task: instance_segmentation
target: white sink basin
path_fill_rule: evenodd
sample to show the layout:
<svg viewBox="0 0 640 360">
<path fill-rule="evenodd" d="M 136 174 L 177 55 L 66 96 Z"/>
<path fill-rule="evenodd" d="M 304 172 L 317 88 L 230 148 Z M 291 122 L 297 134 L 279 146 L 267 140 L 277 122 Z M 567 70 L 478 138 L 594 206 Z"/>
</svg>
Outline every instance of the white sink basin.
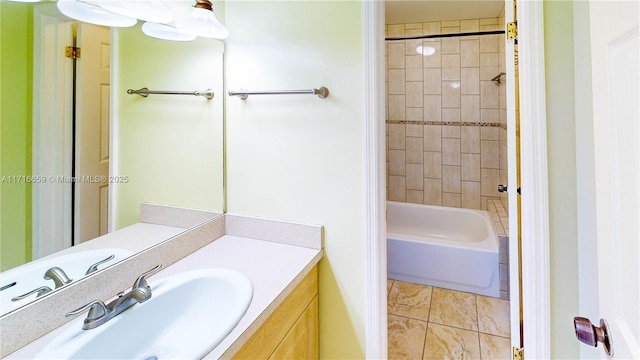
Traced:
<svg viewBox="0 0 640 360">
<path fill-rule="evenodd" d="M 91 330 L 81 330 L 85 314 L 69 323 L 69 328 L 60 334 L 40 352 L 37 358 L 60 359 L 80 358 L 85 359 L 199 359 L 208 353 L 224 339 L 237 324 L 249 306 L 252 296 L 252 286 L 249 279 L 237 271 L 226 269 L 207 269 L 181 273 L 156 281 L 148 280 L 153 296 L 145 302 L 133 306 L 103 325 Z"/>
<path fill-rule="evenodd" d="M 71 280 L 76 281 L 84 277 L 89 267 L 94 264 L 114 254 L 113 259 L 100 265 L 97 269 L 101 269 L 111 265 L 133 254 L 130 250 L 116 248 L 101 249 L 81 251 L 59 256 L 49 256 L 9 270 L 0 273 L 0 288 L 6 288 L 0 291 L 0 315 L 4 314 L 24 305 L 36 299 L 36 294 L 32 295 L 24 299 L 12 302 L 12 298 L 29 292 L 40 287 L 45 286 L 55 289 L 54 281 L 44 279 L 44 275 L 47 270 L 53 267 L 60 267 L 67 275 Z M 9 286 L 14 283 L 16 285 Z"/>
</svg>

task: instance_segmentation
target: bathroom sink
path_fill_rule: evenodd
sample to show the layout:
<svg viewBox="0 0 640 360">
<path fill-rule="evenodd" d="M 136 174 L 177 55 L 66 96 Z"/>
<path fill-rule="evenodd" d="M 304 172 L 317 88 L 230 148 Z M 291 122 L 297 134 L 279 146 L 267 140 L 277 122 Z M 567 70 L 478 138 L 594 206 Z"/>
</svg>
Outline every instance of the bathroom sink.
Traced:
<svg viewBox="0 0 640 360">
<path fill-rule="evenodd" d="M 10 299 L 46 285 L 53 290 L 55 285 L 53 280 L 44 279 L 45 272 L 52 267 L 60 267 L 72 281 L 76 281 L 84 277 L 90 266 L 113 255 L 112 259 L 100 264 L 98 270 L 111 265 L 133 254 L 130 250 L 115 248 L 100 249 L 81 251 L 59 256 L 49 256 L 0 273 L 0 315 L 4 314 L 30 302 L 36 299 L 36 293 L 21 300 L 14 301 Z"/>
<path fill-rule="evenodd" d="M 252 287 L 250 279 L 235 270 L 217 268 L 185 272 L 155 281 L 151 279 L 147 280 L 153 294 L 149 300 L 133 306 L 103 325 L 91 330 L 81 330 L 86 312 L 66 326 L 68 327 L 42 350 L 37 357 L 43 359 L 69 359 L 73 358 L 86 359 L 199 359 L 208 353 L 224 339 L 237 324 L 249 306 L 252 296 Z"/>
</svg>

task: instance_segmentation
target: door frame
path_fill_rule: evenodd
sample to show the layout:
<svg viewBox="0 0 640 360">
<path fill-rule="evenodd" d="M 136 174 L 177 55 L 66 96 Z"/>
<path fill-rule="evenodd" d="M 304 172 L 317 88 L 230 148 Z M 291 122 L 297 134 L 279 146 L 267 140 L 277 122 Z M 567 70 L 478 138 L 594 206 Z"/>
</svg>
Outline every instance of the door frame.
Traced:
<svg viewBox="0 0 640 360">
<path fill-rule="evenodd" d="M 519 72 L 521 137 L 521 185 L 523 190 L 521 216 L 522 252 L 522 290 L 524 333 L 524 344 L 528 358 L 550 358 L 550 272 L 549 249 L 549 218 L 546 131 L 546 104 L 544 51 L 543 2 L 539 1 L 518 1 Z M 366 325 L 365 342 L 365 354 L 367 358 L 387 358 L 386 275 L 386 258 L 385 181 L 384 134 L 385 130 L 384 101 L 384 1 L 363 1 L 364 88 L 365 142 L 365 252 Z M 512 4 L 512 0 L 505 0 L 505 4 Z M 519 291 L 512 287 L 511 291 Z"/>
</svg>

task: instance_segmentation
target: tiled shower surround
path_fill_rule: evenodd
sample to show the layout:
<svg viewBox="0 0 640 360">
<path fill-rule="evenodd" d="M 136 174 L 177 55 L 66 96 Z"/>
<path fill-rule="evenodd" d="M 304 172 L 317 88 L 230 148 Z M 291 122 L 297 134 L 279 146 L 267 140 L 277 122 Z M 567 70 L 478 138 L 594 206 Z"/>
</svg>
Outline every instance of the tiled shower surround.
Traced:
<svg viewBox="0 0 640 360">
<path fill-rule="evenodd" d="M 506 104 L 504 76 L 500 85 L 491 80 L 504 70 L 504 35 L 478 35 L 426 39 L 386 40 L 386 50 L 387 196 L 387 200 L 487 210 L 487 200 L 501 199 L 506 209 L 506 197 L 497 191 L 498 184 L 507 184 L 506 137 Z M 421 35 L 454 34 L 484 31 L 503 30 L 504 18 L 489 18 L 454 21 L 388 25 L 386 37 L 407 37 Z"/>
</svg>

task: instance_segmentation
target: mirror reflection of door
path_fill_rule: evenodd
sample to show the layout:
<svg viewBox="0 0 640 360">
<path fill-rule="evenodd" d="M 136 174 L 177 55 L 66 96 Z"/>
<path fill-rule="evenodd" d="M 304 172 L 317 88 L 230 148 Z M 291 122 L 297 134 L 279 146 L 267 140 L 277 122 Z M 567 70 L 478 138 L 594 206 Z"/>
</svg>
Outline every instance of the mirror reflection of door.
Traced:
<svg viewBox="0 0 640 360">
<path fill-rule="evenodd" d="M 104 234 L 108 231 L 108 182 L 109 166 L 110 50 L 109 29 L 88 24 L 79 24 L 63 17 L 55 10 L 43 5 L 34 9 L 34 93 L 33 174 L 47 176 L 47 183 L 33 188 L 33 249 L 34 259 L 41 257 Z M 71 56 L 67 48 L 76 46 L 80 51 Z"/>
<path fill-rule="evenodd" d="M 107 233 L 108 217 L 109 138 L 110 76 L 110 33 L 108 28 L 83 23 L 77 26 L 77 43 L 82 52 L 77 62 L 76 80 L 75 135 L 75 178 L 80 181 L 75 182 L 74 228 L 74 245 Z"/>
</svg>

